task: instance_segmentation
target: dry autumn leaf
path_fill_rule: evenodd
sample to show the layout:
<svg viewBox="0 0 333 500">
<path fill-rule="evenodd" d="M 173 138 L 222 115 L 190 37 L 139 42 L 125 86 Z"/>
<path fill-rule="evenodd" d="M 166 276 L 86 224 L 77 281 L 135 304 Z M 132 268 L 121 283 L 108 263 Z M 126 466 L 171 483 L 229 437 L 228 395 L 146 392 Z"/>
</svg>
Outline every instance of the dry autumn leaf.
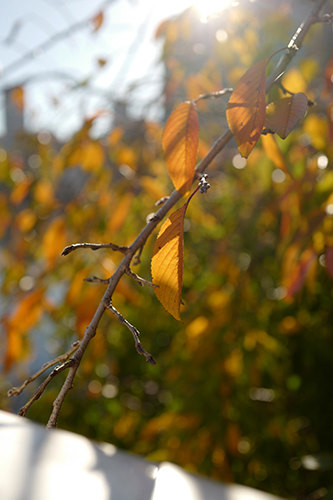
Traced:
<svg viewBox="0 0 333 500">
<path fill-rule="evenodd" d="M 239 81 L 232 94 L 229 101 L 226 113 L 228 124 L 231 131 L 235 137 L 241 156 L 247 158 L 259 139 L 265 120 L 265 96 L 266 74 L 266 67 L 270 57 L 257 63 L 248 70 Z"/>
<path fill-rule="evenodd" d="M 181 321 L 180 314 L 181 292 L 183 276 L 183 240 L 184 218 L 188 202 L 176 211 L 165 221 L 160 230 L 154 246 L 153 255 L 151 266 L 153 282 L 156 287 L 154 290 L 157 297 L 167 311 L 176 319 Z"/>
<path fill-rule="evenodd" d="M 93 23 L 94 28 L 94 32 L 95 32 L 100 29 L 101 26 L 104 20 L 104 15 L 102 11 L 101 11 L 94 17 L 92 21 Z"/>
<path fill-rule="evenodd" d="M 266 111 L 265 127 L 266 127 L 273 132 L 277 133 L 284 140 L 296 126 L 303 117 L 306 111 L 308 103 L 307 96 L 303 93 L 297 93 L 293 95 L 279 100 L 268 105 Z"/>
<path fill-rule="evenodd" d="M 162 141 L 162 145 L 169 174 L 174 186 L 182 196 L 186 196 L 190 189 L 193 179 L 196 162 L 199 136 L 199 121 L 198 116 L 194 102 L 184 102 L 177 107 L 172 113 L 168 119 L 163 134 Z"/>
</svg>

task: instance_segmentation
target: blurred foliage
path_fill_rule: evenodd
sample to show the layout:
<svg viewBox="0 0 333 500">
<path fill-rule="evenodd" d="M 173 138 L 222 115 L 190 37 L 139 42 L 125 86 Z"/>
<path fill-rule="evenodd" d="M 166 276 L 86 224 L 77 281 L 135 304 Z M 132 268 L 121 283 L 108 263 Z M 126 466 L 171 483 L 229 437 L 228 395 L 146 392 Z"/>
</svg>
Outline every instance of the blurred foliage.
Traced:
<svg viewBox="0 0 333 500">
<path fill-rule="evenodd" d="M 332 497 L 333 417 L 332 361 L 333 357 L 333 178 L 332 59 L 325 49 L 325 24 L 313 28 L 303 49 L 282 80 L 286 89 L 305 92 L 316 104 L 285 141 L 275 138 L 279 154 L 268 154 L 269 147 L 260 141 L 247 160 L 241 159 L 233 142 L 220 154 L 208 170 L 211 190 L 194 198 L 186 213 L 182 325 L 165 312 L 149 287 L 141 288 L 125 275 L 114 293 L 114 305 L 141 333 L 143 344 L 158 362 L 154 368 L 136 353 L 130 333 L 110 315 L 105 315 L 84 358 L 75 383 L 60 413 L 59 426 L 140 454 L 152 460 L 168 460 L 213 478 L 245 484 L 285 497 L 312 500 Z M 18 140 L 20 153 L 0 149 L 0 203 L 2 332 L 1 347 L 3 370 L 0 401 L 3 408 L 16 408 L 25 402 L 34 388 L 29 388 L 15 401 L 7 401 L 8 377 L 17 384 L 45 361 L 67 350 L 72 341 L 82 336 L 101 298 L 103 285 L 82 281 L 88 276 L 110 277 L 121 257 L 109 251 L 79 250 L 67 257 L 59 257 L 64 245 L 84 241 L 123 244 L 131 244 L 159 199 L 171 190 L 161 151 L 162 124 L 147 121 L 133 122 L 131 130 L 116 125 L 109 135 L 97 141 L 90 136 L 92 118 L 64 145 L 44 136 L 24 133 Z M 164 38 L 165 90 L 166 117 L 181 100 L 234 85 L 249 66 L 287 44 L 299 21 L 289 2 L 281 2 L 278 11 L 252 4 L 242 3 L 201 23 L 193 9 L 161 25 L 156 36 Z M 224 129 L 227 98 L 198 102 L 201 128 L 199 155 L 200 159 Z M 65 374 L 60 374 L 29 412 L 28 417 L 45 423 Z M 149 239 L 135 272 L 149 280 L 153 238 Z M 273 89 L 270 101 L 282 91 Z"/>
</svg>

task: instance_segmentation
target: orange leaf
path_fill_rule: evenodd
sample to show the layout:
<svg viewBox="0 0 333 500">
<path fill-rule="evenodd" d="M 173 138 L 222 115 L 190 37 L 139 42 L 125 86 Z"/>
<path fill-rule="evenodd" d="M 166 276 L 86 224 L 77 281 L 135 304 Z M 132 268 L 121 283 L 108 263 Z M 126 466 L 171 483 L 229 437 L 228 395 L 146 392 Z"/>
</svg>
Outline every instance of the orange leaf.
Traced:
<svg viewBox="0 0 333 500">
<path fill-rule="evenodd" d="M 67 237 L 66 230 L 65 221 L 63 216 L 58 216 L 50 223 L 43 237 L 42 244 L 42 249 L 43 255 L 46 261 L 47 267 L 48 270 L 53 268 L 63 249 L 67 243 Z"/>
<path fill-rule="evenodd" d="M 289 176 L 291 176 L 286 163 L 283 155 L 275 139 L 272 134 L 262 135 L 262 144 L 265 152 L 267 156 L 273 163 L 275 167 L 281 170 Z"/>
<path fill-rule="evenodd" d="M 293 95 L 279 100 L 268 105 L 266 111 L 265 127 L 278 134 L 284 140 L 296 126 L 304 115 L 307 108 L 308 101 L 307 96 L 303 93 L 297 93 Z"/>
<path fill-rule="evenodd" d="M 102 11 L 98 13 L 92 20 L 94 27 L 94 32 L 96 32 L 101 26 L 104 20 L 104 15 Z"/>
<path fill-rule="evenodd" d="M 28 330 L 34 326 L 38 322 L 44 312 L 42 300 L 44 293 L 44 289 L 40 288 L 33 291 L 24 296 L 15 306 L 11 313 L 2 320 L 6 337 L 6 346 L 3 358 L 4 370 L 8 371 L 14 362 L 18 361 L 24 353 L 23 337 L 27 334 Z"/>
<path fill-rule="evenodd" d="M 230 130 L 234 134 L 241 156 L 247 158 L 257 142 L 260 136 L 265 120 L 265 95 L 266 73 L 266 68 L 269 58 L 257 63 L 248 70 L 239 81 L 230 98 L 227 109 L 226 114 L 227 119 Z"/>
<path fill-rule="evenodd" d="M 199 121 L 198 116 L 194 102 L 187 101 L 179 105 L 172 113 L 168 119 L 163 134 L 162 141 L 162 145 L 169 174 L 174 185 L 181 195 L 185 196 L 189 191 L 193 180 L 197 154 L 199 135 Z"/>
<path fill-rule="evenodd" d="M 183 278 L 183 239 L 184 219 L 186 210 L 188 203 L 186 203 L 181 208 L 176 211 L 165 221 L 160 230 L 154 246 L 151 266 L 153 282 L 157 286 L 154 290 L 157 297 L 167 311 L 176 319 L 181 321 L 180 314 L 181 291 Z"/>
<path fill-rule="evenodd" d="M 10 195 L 10 201 L 15 205 L 20 205 L 24 199 L 28 196 L 33 179 L 27 176 L 25 176 L 21 181 L 17 182 L 15 186 Z"/>
<path fill-rule="evenodd" d="M 11 100 L 14 104 L 18 111 L 23 111 L 24 107 L 24 91 L 22 87 L 16 87 L 11 91 L 10 96 Z"/>
</svg>

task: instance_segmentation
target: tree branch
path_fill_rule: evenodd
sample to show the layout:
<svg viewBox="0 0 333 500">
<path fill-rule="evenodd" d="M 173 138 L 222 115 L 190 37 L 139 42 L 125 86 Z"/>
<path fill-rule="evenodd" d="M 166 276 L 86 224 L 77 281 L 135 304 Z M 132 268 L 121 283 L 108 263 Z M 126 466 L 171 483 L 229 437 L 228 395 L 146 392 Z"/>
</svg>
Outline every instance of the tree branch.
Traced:
<svg viewBox="0 0 333 500">
<path fill-rule="evenodd" d="M 126 325 L 126 327 L 130 330 L 132 334 L 134 339 L 137 352 L 144 355 L 146 359 L 146 361 L 152 365 L 156 365 L 156 363 L 154 359 L 151 354 L 148 353 L 143 347 L 139 339 L 140 333 L 137 329 L 136 327 L 135 327 L 122 316 L 112 304 L 108 304 L 110 305 L 106 306 L 108 310 L 112 312 L 117 317 L 120 322 Z"/>
<path fill-rule="evenodd" d="M 54 369 L 43 382 L 39 387 L 31 399 L 20 409 L 18 414 L 21 416 L 25 416 L 28 410 L 33 403 L 38 400 L 43 393 L 47 386 L 51 381 L 54 377 L 69 367 L 73 365 L 73 358 L 71 358 L 63 364 L 55 368 Z"/>
<path fill-rule="evenodd" d="M 113 250 L 113 251 L 117 251 L 122 253 L 124 254 L 128 253 L 129 249 L 129 247 L 123 246 L 119 246 L 112 243 L 105 244 L 83 243 L 76 243 L 78 244 L 73 244 L 68 246 L 62 251 L 61 255 L 64 256 L 68 255 L 70 253 L 79 248 L 89 248 L 94 251 L 97 250 L 104 248 L 109 248 Z"/>
<path fill-rule="evenodd" d="M 127 270 L 126 268 L 126 274 L 132 278 L 142 286 L 144 285 L 144 284 L 154 288 L 157 286 L 155 285 L 151 282 L 142 278 L 133 272 L 132 271 L 129 267 Z"/>
<path fill-rule="evenodd" d="M 47 427 L 51 428 L 56 426 L 60 410 L 66 395 L 72 387 L 76 372 L 91 339 L 95 336 L 98 325 L 106 309 L 110 310 L 117 317 L 120 322 L 124 323 L 131 332 L 134 338 L 137 351 L 145 356 L 148 363 L 155 364 L 154 360 L 150 354 L 145 351 L 140 342 L 138 330 L 125 319 L 112 305 L 112 297 L 117 284 L 123 275 L 128 272 L 132 259 L 137 260 L 147 240 L 159 222 L 177 202 L 182 196 L 175 190 L 152 218 L 148 222 L 137 237 L 129 247 L 118 247 L 114 250 L 119 251 L 123 248 L 124 257 L 114 273 L 108 281 L 108 286 L 91 322 L 87 328 L 79 347 L 71 359 L 61 366 L 62 371 L 64 366 L 69 367 L 69 372 L 60 392 L 53 404 L 53 409 Z M 312 25 L 316 23 L 321 10 L 327 0 L 317 0 L 310 13 L 298 29 L 288 45 L 288 49 L 278 62 L 275 68 L 267 80 L 266 87 L 266 93 L 279 80 L 289 64 L 300 48 L 307 33 Z M 196 167 L 194 179 L 200 178 L 210 164 L 231 139 L 233 135 L 228 128 L 221 137 L 217 139 L 208 153 Z M 113 248 L 109 245 L 85 244 L 77 244 L 66 248 L 62 254 L 66 255 L 77 248 L 82 247 L 88 247 L 94 250 L 100 248 Z"/>
<path fill-rule="evenodd" d="M 49 361 L 42 366 L 41 369 L 24 381 L 22 385 L 18 388 L 14 387 L 6 393 L 8 397 L 17 396 L 22 393 L 26 386 L 37 378 L 49 368 L 53 366 L 58 363 L 62 363 L 68 359 L 78 348 L 80 344 L 79 340 L 72 344 L 71 348 L 65 353 L 52 360 Z"/>
</svg>

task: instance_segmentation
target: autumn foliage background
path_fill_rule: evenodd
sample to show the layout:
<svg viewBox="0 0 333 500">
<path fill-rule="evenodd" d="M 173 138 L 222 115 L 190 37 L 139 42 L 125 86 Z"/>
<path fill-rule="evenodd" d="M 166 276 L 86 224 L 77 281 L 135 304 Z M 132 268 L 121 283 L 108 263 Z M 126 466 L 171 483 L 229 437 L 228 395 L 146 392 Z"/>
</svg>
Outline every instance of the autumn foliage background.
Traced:
<svg viewBox="0 0 333 500">
<path fill-rule="evenodd" d="M 196 195 L 188 206 L 185 219 L 182 324 L 165 311 L 149 287 L 141 288 L 125 275 L 114 294 L 114 305 L 141 332 L 142 342 L 158 363 L 153 368 L 135 351 L 129 331 L 109 315 L 105 315 L 80 368 L 73 390 L 63 405 L 59 426 L 140 454 L 151 460 L 167 460 L 213 478 L 245 484 L 286 497 L 315 499 L 332 497 L 333 440 L 332 429 L 333 290 L 333 171 L 333 90 L 332 27 L 320 24 L 313 26 L 301 51 L 281 81 L 290 92 L 303 92 L 315 103 L 295 130 L 284 141 L 277 136 L 261 139 L 246 161 L 241 158 L 233 140 L 208 169 L 211 188 L 204 196 Z M 103 285 L 82 281 L 89 276 L 110 277 L 121 258 L 110 250 L 79 250 L 67 257 L 59 257 L 65 245 L 83 241 L 129 245 L 145 224 L 147 216 L 156 211 L 155 202 L 172 191 L 162 152 L 163 123 L 125 118 L 104 137 L 95 140 L 89 132 L 98 116 L 88 119 L 66 144 L 41 140 L 41 136 L 24 131 L 17 139 L 21 153 L 9 151 L 0 158 L 1 301 L 2 311 L 0 402 L 3 409 L 18 409 L 33 391 L 30 387 L 15 401 L 6 398 L 6 391 L 50 358 L 67 350 L 71 343 L 82 336 L 103 295 Z M 278 10 L 245 2 L 202 24 L 194 8 L 160 25 L 155 36 L 163 42 L 165 120 L 177 104 L 202 94 L 234 86 L 249 67 L 286 45 L 299 23 L 298 3 L 284 1 Z M 197 103 L 200 121 L 199 160 L 226 127 L 225 115 L 228 98 Z M 63 380 L 61 374 L 28 413 L 28 417 L 44 423 Z M 134 271 L 150 280 L 150 265 L 156 233 L 148 242 Z M 271 89 L 269 102 L 283 96 L 280 88 Z M 16 88 L 11 97 L 20 106 L 23 91 Z"/>
</svg>

